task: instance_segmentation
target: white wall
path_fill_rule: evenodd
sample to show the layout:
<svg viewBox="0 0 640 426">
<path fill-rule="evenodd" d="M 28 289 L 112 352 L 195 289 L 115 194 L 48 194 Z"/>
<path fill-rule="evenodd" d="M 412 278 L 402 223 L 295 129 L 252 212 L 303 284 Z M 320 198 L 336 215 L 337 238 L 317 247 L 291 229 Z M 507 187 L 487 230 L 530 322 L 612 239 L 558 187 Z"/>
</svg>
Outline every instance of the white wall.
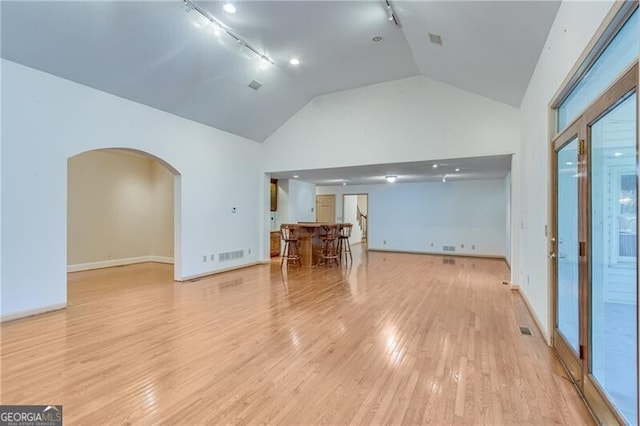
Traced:
<svg viewBox="0 0 640 426">
<path fill-rule="evenodd" d="M 456 245 L 455 253 L 462 254 L 495 256 L 504 257 L 506 253 L 505 245 L 506 199 L 504 180 L 478 180 L 441 183 L 417 183 L 318 187 L 318 194 L 336 193 L 339 200 L 343 193 L 355 192 L 368 193 L 369 221 L 368 248 L 373 249 L 433 253 L 444 253 L 443 245 Z"/>
<path fill-rule="evenodd" d="M 260 165 L 262 149 L 261 144 L 90 88 L 2 59 L 2 248 L 2 303 L 0 315 L 4 318 L 64 306 L 66 299 L 67 196 L 66 187 L 68 158 L 88 150 L 125 147 L 142 151 L 164 160 L 181 174 L 174 194 L 180 200 L 176 212 L 176 278 L 186 278 L 268 259 L 263 238 L 268 189 Z M 245 258 L 219 263 L 217 253 L 245 248 Z M 216 254 L 216 261 L 202 261 L 205 254 Z"/>
<path fill-rule="evenodd" d="M 173 175 L 164 167 L 147 157 L 119 151 L 90 151 L 71 158 L 68 163 L 68 217 L 67 221 L 68 237 L 67 265 L 73 265 L 72 270 L 77 270 L 103 266 L 103 262 L 123 264 L 133 260 L 152 256 L 173 257 Z"/>
<path fill-rule="evenodd" d="M 560 7 L 530 82 L 521 106 L 522 115 L 521 150 L 521 158 L 527 158 L 521 165 L 521 178 L 519 183 L 513 182 L 514 193 L 523 193 L 519 221 L 521 236 L 518 247 L 518 263 L 513 262 L 512 269 L 515 273 L 515 280 L 534 312 L 548 341 L 551 334 L 551 301 L 549 267 L 547 256 L 548 240 L 545 229 L 549 222 L 550 148 L 549 104 L 608 12 L 611 6 L 612 1 L 584 2 L 563 1 Z"/>
<path fill-rule="evenodd" d="M 511 215 L 512 202 L 511 189 L 511 172 L 504 178 L 505 192 L 506 202 L 505 207 L 506 211 L 505 214 L 506 218 L 505 223 L 505 258 L 508 264 L 511 265 L 511 228 L 512 224 Z"/>
<path fill-rule="evenodd" d="M 360 243 L 362 239 L 362 231 L 358 223 L 358 201 L 361 196 L 357 195 L 345 195 L 343 198 L 343 212 L 341 221 L 346 223 L 350 223 L 353 225 L 350 238 L 349 239 L 350 244 L 352 245 Z M 335 198 L 339 198 L 338 196 Z"/>
<path fill-rule="evenodd" d="M 288 196 L 289 206 L 288 220 L 292 223 L 301 222 L 313 222 L 316 220 L 315 205 L 316 186 L 314 184 L 294 179 L 290 179 Z"/>
<path fill-rule="evenodd" d="M 266 171 L 279 171 L 437 159 L 514 153 L 519 146 L 519 109 L 419 76 L 403 79 L 317 97 L 308 104 L 265 141 Z"/>
</svg>

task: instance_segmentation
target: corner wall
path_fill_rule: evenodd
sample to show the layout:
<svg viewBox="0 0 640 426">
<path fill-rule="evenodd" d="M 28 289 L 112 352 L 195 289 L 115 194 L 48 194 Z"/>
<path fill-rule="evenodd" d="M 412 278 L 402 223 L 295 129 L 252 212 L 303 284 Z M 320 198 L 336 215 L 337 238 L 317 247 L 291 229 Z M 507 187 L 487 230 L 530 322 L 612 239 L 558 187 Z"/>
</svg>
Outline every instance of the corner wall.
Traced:
<svg viewBox="0 0 640 426">
<path fill-rule="evenodd" d="M 2 66 L 2 236 L 2 301 L 0 315 L 5 319 L 66 306 L 67 197 L 66 188 L 68 158 L 86 151 L 104 148 L 129 148 L 145 152 L 165 161 L 181 174 L 175 194 L 182 199 L 175 217 L 180 239 L 176 240 L 176 278 L 183 279 L 269 259 L 263 244 L 263 207 L 267 202 L 261 163 L 262 146 L 255 142 L 2 59 Z M 244 259 L 219 262 L 218 253 L 245 249 Z M 36 253 L 44 253 L 34 267 L 33 258 Z M 203 261 L 203 256 L 215 254 L 215 261 Z"/>
<path fill-rule="evenodd" d="M 518 109 L 421 76 L 417 76 L 316 97 L 265 141 L 265 166 L 267 172 L 372 164 L 508 154 L 515 153 L 519 145 L 519 113 Z"/>
<path fill-rule="evenodd" d="M 553 97 L 610 10 L 612 1 L 586 2 L 563 1 L 559 9 L 521 105 L 522 117 L 521 141 L 521 156 L 527 160 L 522 162 L 521 178 L 519 184 L 513 183 L 522 195 L 520 215 L 521 238 L 517 249 L 521 262 L 514 271 L 516 282 L 531 308 L 548 342 L 552 333 L 551 290 L 547 253 L 549 249 L 547 228 L 550 217 L 550 134 L 549 105 Z"/>
</svg>

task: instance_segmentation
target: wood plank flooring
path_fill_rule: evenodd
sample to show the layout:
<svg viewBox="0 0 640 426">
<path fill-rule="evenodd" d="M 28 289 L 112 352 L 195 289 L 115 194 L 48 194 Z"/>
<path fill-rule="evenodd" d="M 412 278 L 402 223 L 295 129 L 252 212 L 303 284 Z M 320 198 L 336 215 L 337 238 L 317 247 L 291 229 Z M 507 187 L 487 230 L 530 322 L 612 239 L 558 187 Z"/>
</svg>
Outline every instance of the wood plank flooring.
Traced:
<svg viewBox="0 0 640 426">
<path fill-rule="evenodd" d="M 152 263 L 69 274 L 69 307 L 65 310 L 1 324 L 1 404 L 63 404 L 65 424 L 260 424 L 532 424 L 593 424 L 587 412 L 550 348 L 546 347 L 520 297 L 500 283 L 509 276 L 504 261 L 456 257 L 455 264 L 444 264 L 442 257 L 422 255 L 355 251 L 352 267 L 291 269 L 283 275 L 277 263 L 234 271 L 186 283 L 173 283 L 171 266 Z M 520 335 L 519 325 L 530 326 L 535 336 Z"/>
</svg>

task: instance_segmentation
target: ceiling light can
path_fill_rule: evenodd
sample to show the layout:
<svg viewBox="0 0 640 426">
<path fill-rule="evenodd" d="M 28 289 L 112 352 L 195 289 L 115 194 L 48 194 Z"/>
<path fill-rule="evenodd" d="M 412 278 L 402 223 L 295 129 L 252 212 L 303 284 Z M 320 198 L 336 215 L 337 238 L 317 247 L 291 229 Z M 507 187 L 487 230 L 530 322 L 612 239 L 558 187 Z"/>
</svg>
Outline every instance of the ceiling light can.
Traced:
<svg viewBox="0 0 640 426">
<path fill-rule="evenodd" d="M 294 57 L 295 58 L 291 58 L 289 62 L 292 65 L 296 66 L 300 64 L 300 63 L 299 59 Z"/>
<path fill-rule="evenodd" d="M 231 3 L 225 3 L 223 7 L 223 9 L 226 13 L 233 14 L 237 11 L 235 6 Z"/>
</svg>

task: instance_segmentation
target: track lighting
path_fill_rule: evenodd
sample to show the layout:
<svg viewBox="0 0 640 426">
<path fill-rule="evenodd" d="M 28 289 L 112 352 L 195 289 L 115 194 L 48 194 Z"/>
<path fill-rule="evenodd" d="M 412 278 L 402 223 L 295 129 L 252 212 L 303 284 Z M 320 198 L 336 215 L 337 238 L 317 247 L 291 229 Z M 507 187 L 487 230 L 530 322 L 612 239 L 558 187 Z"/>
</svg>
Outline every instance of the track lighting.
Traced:
<svg viewBox="0 0 640 426">
<path fill-rule="evenodd" d="M 245 48 L 258 56 L 261 60 L 266 61 L 274 65 L 277 65 L 275 61 L 266 55 L 260 52 L 254 47 L 244 40 L 238 35 L 233 32 L 225 25 L 220 21 L 205 11 L 192 1 L 190 0 L 183 0 L 187 12 L 194 10 L 215 26 L 217 32 L 223 32 L 235 40 L 241 48 Z M 227 13 L 235 13 L 235 7 L 233 7 L 234 12 L 231 12 L 226 9 Z M 231 3 L 226 3 L 225 7 L 228 5 L 233 6 Z"/>
<path fill-rule="evenodd" d="M 393 22 L 397 27 L 401 27 L 400 23 L 396 14 L 389 0 L 385 0 L 385 4 L 387 17 L 389 21 Z"/>
</svg>

